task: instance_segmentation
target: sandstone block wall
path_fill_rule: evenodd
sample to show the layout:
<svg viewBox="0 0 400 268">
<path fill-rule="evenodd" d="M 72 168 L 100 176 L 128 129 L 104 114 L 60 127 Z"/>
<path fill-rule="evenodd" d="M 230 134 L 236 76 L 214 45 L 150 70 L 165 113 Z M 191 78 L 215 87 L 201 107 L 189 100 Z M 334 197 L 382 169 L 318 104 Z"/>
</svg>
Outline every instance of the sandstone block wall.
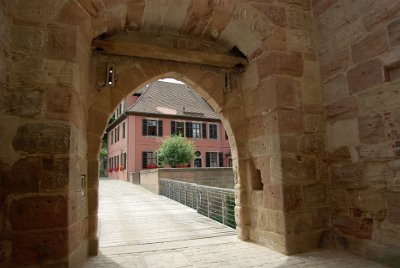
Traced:
<svg viewBox="0 0 400 268">
<path fill-rule="evenodd" d="M 63 24 L 58 12 L 62 5 L 61 1 L 0 1 L 0 68 L 1 72 L 0 85 L 0 218 L 0 266 L 46 265 L 62 267 L 71 266 L 78 266 L 87 255 L 87 245 L 89 229 L 88 222 L 86 140 L 86 95 L 83 89 L 88 87 L 87 77 L 89 66 L 90 44 L 75 27 Z"/>
<path fill-rule="evenodd" d="M 322 247 L 329 246 L 329 192 L 330 182 L 326 172 L 327 162 L 325 155 L 325 132 L 323 98 L 320 86 L 319 65 L 316 54 L 314 24 L 310 1 L 252 1 L 251 5 L 267 16 L 273 25 L 269 37 L 265 42 L 265 48 L 242 76 L 243 103 L 245 115 L 248 121 L 247 133 L 249 156 L 238 160 L 240 176 L 248 179 L 236 184 L 237 200 L 247 202 L 249 208 L 246 212 L 237 208 L 239 224 L 245 222 L 249 226 L 245 231 L 239 229 L 239 235 L 244 235 L 247 230 L 249 239 L 287 253 L 294 253 Z M 247 191 L 242 189 L 245 183 Z"/>
<path fill-rule="evenodd" d="M 231 145 L 235 183 L 237 232 L 239 237 L 288 253 L 292 253 L 324 247 L 335 246 L 388 263 L 399 257 L 399 146 L 399 77 L 399 31 L 400 3 L 395 0 L 272 0 L 170 1 L 161 7 L 158 0 L 121 1 L 91 0 L 2 0 L 0 7 L 0 266 L 43 265 L 75 268 L 88 254 L 97 255 L 98 157 L 102 135 L 109 116 L 123 97 L 146 84 L 163 77 L 181 79 L 197 90 L 221 117 Z M 91 50 L 92 38 L 104 38 L 109 40 L 142 41 L 173 48 L 225 53 L 238 50 L 248 59 L 249 65 L 241 71 L 161 60 L 108 55 Z M 106 63 L 115 63 L 118 77 L 115 87 L 105 87 Z"/>
<path fill-rule="evenodd" d="M 400 59 L 399 27 L 400 1 L 344 1 L 315 1 L 313 10 L 317 32 L 318 55 L 320 63 L 322 86 L 327 122 L 327 150 L 329 161 L 329 174 L 332 182 L 331 195 L 331 222 L 336 245 L 355 253 L 373 258 L 392 265 L 399 262 L 400 221 L 398 204 L 400 204 L 399 150 L 400 130 L 400 105 L 398 72 Z"/>
</svg>

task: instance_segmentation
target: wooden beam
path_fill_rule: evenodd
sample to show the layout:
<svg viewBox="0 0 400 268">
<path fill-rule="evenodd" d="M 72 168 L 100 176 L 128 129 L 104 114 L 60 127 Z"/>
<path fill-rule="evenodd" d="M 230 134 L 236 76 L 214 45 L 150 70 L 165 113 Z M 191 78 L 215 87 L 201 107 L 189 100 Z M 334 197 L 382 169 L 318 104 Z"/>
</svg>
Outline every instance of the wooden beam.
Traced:
<svg viewBox="0 0 400 268">
<path fill-rule="evenodd" d="M 156 59 L 176 61 L 180 62 L 200 64 L 228 68 L 232 68 L 240 66 L 245 66 L 248 64 L 247 60 L 243 58 L 221 54 L 198 51 L 184 49 L 170 48 L 140 43 L 135 43 L 118 41 L 96 40 L 92 40 L 92 48 L 112 54 L 147 58 Z"/>
</svg>

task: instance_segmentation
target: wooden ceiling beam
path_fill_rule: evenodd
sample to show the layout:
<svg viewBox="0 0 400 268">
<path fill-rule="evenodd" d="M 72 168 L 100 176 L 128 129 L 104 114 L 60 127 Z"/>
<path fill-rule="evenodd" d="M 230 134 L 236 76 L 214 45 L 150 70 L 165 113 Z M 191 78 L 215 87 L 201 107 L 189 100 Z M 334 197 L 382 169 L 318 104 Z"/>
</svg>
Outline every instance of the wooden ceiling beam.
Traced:
<svg viewBox="0 0 400 268">
<path fill-rule="evenodd" d="M 99 40 L 92 40 L 92 47 L 93 49 L 107 53 L 118 55 L 129 56 L 173 61 L 198 64 L 227 68 L 244 68 L 249 63 L 245 58 L 221 54 L 190 50 L 184 49 L 170 48 L 154 45 L 139 43 L 117 41 Z"/>
</svg>

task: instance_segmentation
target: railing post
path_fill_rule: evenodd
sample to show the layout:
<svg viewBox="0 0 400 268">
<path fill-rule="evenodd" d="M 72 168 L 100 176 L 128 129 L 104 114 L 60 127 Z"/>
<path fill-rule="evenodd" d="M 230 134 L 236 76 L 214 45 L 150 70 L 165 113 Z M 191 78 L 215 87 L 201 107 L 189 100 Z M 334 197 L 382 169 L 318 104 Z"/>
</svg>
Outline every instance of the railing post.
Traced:
<svg viewBox="0 0 400 268">
<path fill-rule="evenodd" d="M 209 195 L 209 191 L 208 188 L 206 192 L 207 194 L 207 214 L 210 219 L 210 200 Z"/>
<path fill-rule="evenodd" d="M 226 204 L 226 197 L 225 192 L 224 194 L 221 190 L 221 202 L 222 210 L 221 208 L 222 216 L 222 222 L 225 226 L 227 222 L 227 218 L 226 211 L 227 211 Z"/>
<path fill-rule="evenodd" d="M 186 185 L 184 186 L 185 192 L 185 205 L 187 205 L 187 186 Z"/>
<path fill-rule="evenodd" d="M 199 211 L 201 203 L 201 191 L 198 190 L 196 186 L 196 190 L 198 194 L 197 197 L 197 213 L 199 213 Z"/>
<path fill-rule="evenodd" d="M 197 208 L 197 204 L 195 208 L 195 196 L 196 192 L 194 187 L 192 187 L 192 205 L 194 209 Z"/>
<path fill-rule="evenodd" d="M 234 200 L 234 191 L 232 190 L 194 184 L 190 184 L 171 180 L 163 180 L 161 183 L 162 192 L 171 199 L 179 202 L 187 206 L 189 205 L 199 213 L 215 219 L 230 227 L 235 227 L 235 221 L 232 208 L 232 200 Z M 191 205 L 188 199 L 189 198 L 188 194 L 192 194 L 192 200 Z M 218 200 L 218 196 L 220 196 L 220 201 Z M 207 201 L 207 205 L 203 203 Z M 208 206 L 205 209 L 204 205 Z M 215 203 L 212 203 L 214 199 Z"/>
</svg>

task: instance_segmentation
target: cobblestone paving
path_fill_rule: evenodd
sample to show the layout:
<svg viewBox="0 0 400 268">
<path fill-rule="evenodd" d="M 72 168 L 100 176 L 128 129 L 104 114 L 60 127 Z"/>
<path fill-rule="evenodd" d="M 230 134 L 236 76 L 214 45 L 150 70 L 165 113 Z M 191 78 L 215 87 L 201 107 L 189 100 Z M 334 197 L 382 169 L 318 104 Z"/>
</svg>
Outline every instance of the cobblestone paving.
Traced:
<svg viewBox="0 0 400 268">
<path fill-rule="evenodd" d="M 342 268 L 359 267 L 385 267 L 378 264 L 338 250 L 328 250 L 287 256 L 255 244 L 241 241 L 236 238 L 234 230 L 198 214 L 193 210 L 167 198 L 155 195 L 140 187 L 126 182 L 111 180 L 100 180 L 99 234 L 100 240 L 99 256 L 90 259 L 84 267 L 93 268 L 168 267 L 272 267 L 338 267 Z"/>
</svg>

